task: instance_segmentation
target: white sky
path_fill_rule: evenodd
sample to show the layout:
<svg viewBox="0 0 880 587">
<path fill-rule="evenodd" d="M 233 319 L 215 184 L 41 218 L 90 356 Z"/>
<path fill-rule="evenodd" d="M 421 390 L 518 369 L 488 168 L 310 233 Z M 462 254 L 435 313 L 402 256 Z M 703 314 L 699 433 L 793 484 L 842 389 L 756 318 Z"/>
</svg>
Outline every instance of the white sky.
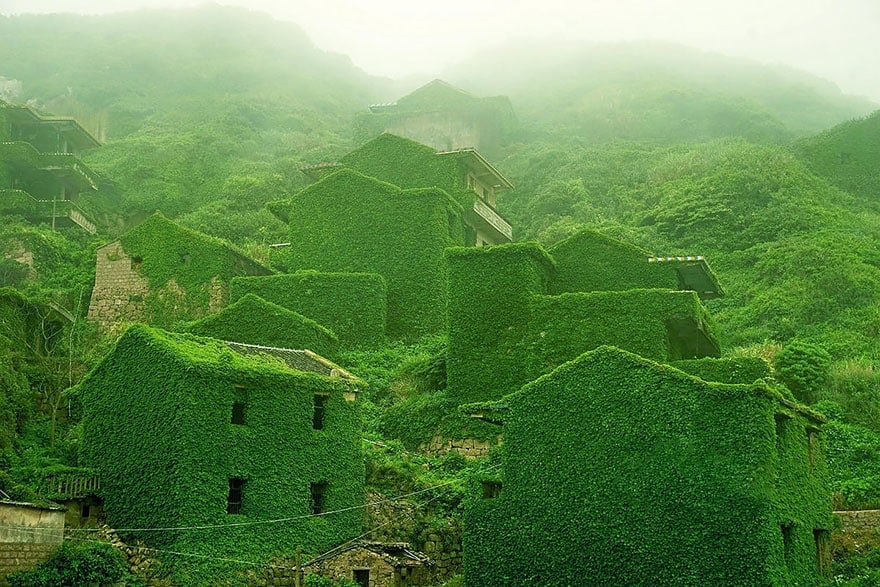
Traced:
<svg viewBox="0 0 880 587">
<path fill-rule="evenodd" d="M 863 95 L 880 102 L 880 0 L 218 0 L 218 4 L 234 4 L 273 14 L 276 18 L 295 22 L 323 49 L 348 55 L 354 63 L 369 73 L 397 78 L 409 74 L 441 75 L 444 67 L 477 52 L 520 38 L 533 39 L 583 40 L 593 42 L 660 38 L 703 49 L 802 69 L 833 81 L 845 92 Z M 203 0 L 0 0 L 0 13 L 41 12 L 69 12 L 100 13 L 146 7 L 202 5 Z"/>
</svg>

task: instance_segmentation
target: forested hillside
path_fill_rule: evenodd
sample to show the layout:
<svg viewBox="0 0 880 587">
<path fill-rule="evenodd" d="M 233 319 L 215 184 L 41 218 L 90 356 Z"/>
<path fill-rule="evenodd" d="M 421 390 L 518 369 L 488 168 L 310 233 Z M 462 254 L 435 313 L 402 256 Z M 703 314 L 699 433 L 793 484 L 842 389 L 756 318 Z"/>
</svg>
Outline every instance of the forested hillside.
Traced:
<svg viewBox="0 0 880 587">
<path fill-rule="evenodd" d="M 842 94 L 833 84 L 805 73 L 664 44 L 633 43 L 616 45 L 514 48 L 480 56 L 446 71 L 449 81 L 479 96 L 508 95 L 518 118 L 491 161 L 516 187 L 498 197 L 498 211 L 513 225 L 514 239 L 552 245 L 588 226 L 660 255 L 705 255 L 727 295 L 706 302 L 725 354 L 776 359 L 778 378 L 829 416 L 827 444 L 838 505 L 880 506 L 880 111 L 866 99 Z M 357 146 L 358 119 L 370 104 L 402 97 L 399 82 L 369 76 L 344 57 L 319 50 L 296 25 L 237 8 L 212 6 L 189 10 L 124 13 L 108 16 L 0 16 L 0 99 L 53 114 L 72 116 L 104 143 L 82 157 L 99 178 L 97 193 L 83 193 L 78 204 L 100 224 L 97 235 L 28 223 L 22 217 L 0 214 L 0 465 L 0 491 L 39 490 L 49 475 L 78 465 L 80 405 L 64 392 L 98 362 L 112 342 L 86 320 L 97 249 L 158 210 L 183 225 L 228 240 L 258 261 L 270 263 L 270 244 L 289 240 L 288 226 L 266 209 L 266 202 L 288 200 L 309 183 L 300 166 L 338 160 Z M 422 424 L 394 414 L 402 403 L 419 401 L 426 421 L 438 421 L 429 411 L 451 408 L 445 397 L 445 339 L 431 335 L 413 345 L 393 342 L 381 350 L 344 352 L 336 360 L 370 384 L 363 397 L 365 435 L 376 444 L 367 449 L 368 486 L 379 492 L 419 491 L 436 483 L 452 484 L 451 493 L 433 493 L 437 517 L 419 518 L 420 531 L 458 515 L 465 476 L 463 460 L 415 457 L 402 448 L 406 429 Z M 34 252 L 33 267 L 12 258 L 22 247 Z"/>
</svg>

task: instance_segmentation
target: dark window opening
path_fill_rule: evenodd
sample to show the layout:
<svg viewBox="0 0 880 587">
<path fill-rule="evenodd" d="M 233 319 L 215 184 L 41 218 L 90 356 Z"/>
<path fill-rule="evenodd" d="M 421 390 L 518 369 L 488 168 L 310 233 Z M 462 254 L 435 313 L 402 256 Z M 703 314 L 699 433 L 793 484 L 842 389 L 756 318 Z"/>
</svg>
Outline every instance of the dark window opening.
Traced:
<svg viewBox="0 0 880 587">
<path fill-rule="evenodd" d="M 830 577 L 831 555 L 829 545 L 829 531 L 822 529 L 814 529 L 813 532 L 816 550 L 816 563 L 819 574 L 826 577 Z"/>
<path fill-rule="evenodd" d="M 818 435 L 817 430 L 810 428 L 806 428 L 807 442 L 807 449 L 809 465 L 810 472 L 814 471 L 817 451 L 818 453 Z"/>
<path fill-rule="evenodd" d="M 315 394 L 313 398 L 313 429 L 320 430 L 324 429 L 324 421 L 325 407 L 328 396 L 325 395 Z"/>
<path fill-rule="evenodd" d="M 781 448 L 782 440 L 785 430 L 785 422 L 789 419 L 787 415 L 780 413 L 774 415 L 775 424 L 776 442 L 777 449 Z"/>
<path fill-rule="evenodd" d="M 793 536 L 794 524 L 790 522 L 780 525 L 783 541 L 783 545 L 784 559 L 787 566 L 791 568 L 793 553 Z"/>
<path fill-rule="evenodd" d="M 84 502 L 81 506 L 81 518 L 86 519 L 90 517 L 90 504 Z"/>
<path fill-rule="evenodd" d="M 181 256 L 181 263 L 184 264 L 189 264 L 191 259 L 191 255 L 188 253 L 183 253 Z"/>
<path fill-rule="evenodd" d="M 230 423 L 238 425 L 245 425 L 245 413 L 247 401 L 247 394 L 246 389 L 240 386 L 235 386 L 233 402 Z"/>
<path fill-rule="evenodd" d="M 324 512 L 326 492 L 328 486 L 327 482 L 310 483 L 310 510 L 313 515 L 319 515 Z"/>
<path fill-rule="evenodd" d="M 227 500 L 227 514 L 237 514 L 241 513 L 243 489 L 245 480 L 240 478 L 229 478 L 229 490 Z"/>
<path fill-rule="evenodd" d="M 370 573 L 369 569 L 353 569 L 353 579 L 356 584 L 360 587 L 369 587 L 370 582 Z"/>
<path fill-rule="evenodd" d="M 497 481 L 482 481 L 482 487 L 483 499 L 492 499 L 496 498 L 500 496 L 502 491 L 502 483 Z"/>
<path fill-rule="evenodd" d="M 131 258 L 131 269 L 135 270 L 139 269 L 143 262 L 143 258 L 140 256 L 135 256 Z"/>
</svg>

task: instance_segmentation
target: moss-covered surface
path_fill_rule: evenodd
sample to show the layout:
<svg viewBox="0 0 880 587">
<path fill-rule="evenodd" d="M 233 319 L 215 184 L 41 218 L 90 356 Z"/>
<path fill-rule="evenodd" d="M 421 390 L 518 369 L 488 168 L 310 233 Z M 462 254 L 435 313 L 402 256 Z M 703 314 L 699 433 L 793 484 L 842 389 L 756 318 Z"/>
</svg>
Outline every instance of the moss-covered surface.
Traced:
<svg viewBox="0 0 880 587">
<path fill-rule="evenodd" d="M 290 200 L 272 205 L 275 209 L 287 207 L 289 211 L 291 244 L 288 256 L 289 270 L 314 270 L 328 272 L 364 272 L 382 275 L 387 283 L 387 333 L 391 338 L 414 340 L 425 334 L 441 332 L 445 324 L 445 305 L 446 267 L 442 253 L 446 247 L 465 244 L 460 206 L 445 192 L 437 188 L 406 190 L 347 169 L 339 171 L 298 193 Z M 343 333 L 315 316 L 310 316 L 336 331 L 342 337 Z M 391 160 L 395 167 L 406 168 L 406 162 Z M 425 187 L 437 184 L 421 184 Z"/>
<path fill-rule="evenodd" d="M 591 230 L 584 230 L 556 244 L 548 250 L 555 261 L 557 270 L 551 285 L 551 293 L 584 292 L 599 290 L 615 291 L 640 288 L 654 288 L 677 289 L 679 284 L 675 269 L 670 265 L 647 262 L 648 258 L 654 256 L 648 251 Z"/>
<path fill-rule="evenodd" d="M 129 329 L 105 358 L 76 389 L 83 406 L 83 457 L 101 476 L 108 524 L 118 528 L 178 528 L 165 531 L 127 532 L 155 548 L 204 555 L 206 559 L 182 558 L 176 582 L 201 585 L 220 576 L 231 577 L 230 570 L 241 566 L 219 558 L 266 563 L 274 555 L 293 555 L 298 547 L 314 554 L 355 536 L 360 532 L 364 474 L 357 403 L 344 400 L 348 387 L 337 379 L 287 369 L 282 363 L 263 358 L 239 356 L 219 341 L 182 334 L 172 334 L 138 325 Z M 230 478 L 244 479 L 241 514 L 226 513 Z M 323 516 L 311 516 L 310 483 L 327 483 Z M 323 430 L 313 429 L 313 395 L 326 394 Z M 233 402 L 244 401 L 244 425 L 232 424 Z M 166 557 L 173 566 L 175 557 Z"/>
<path fill-rule="evenodd" d="M 229 295 L 229 284 L 233 277 L 244 275 L 266 275 L 273 272 L 238 250 L 227 242 L 181 226 L 156 213 L 139 225 L 122 234 L 119 239 L 127 256 L 131 257 L 134 268 L 149 281 L 150 293 L 147 302 L 147 318 L 152 324 L 167 325 L 179 320 L 193 319 L 207 315 L 213 296 L 225 301 Z"/>
<path fill-rule="evenodd" d="M 675 361 L 670 361 L 670 365 L 689 374 L 709 382 L 715 382 L 733 384 L 748 384 L 771 376 L 769 363 L 765 359 L 758 357 L 740 357 L 726 358 L 704 357 L 706 358 Z"/>
<path fill-rule="evenodd" d="M 284 348 L 307 349 L 325 357 L 332 358 L 338 349 L 338 337 L 331 331 L 314 321 L 302 315 L 267 301 L 253 294 L 247 294 L 217 313 L 188 324 L 185 330 L 197 335 L 249 344 Z"/>
<path fill-rule="evenodd" d="M 466 508 L 464 546 L 467 585 L 578 585 L 597 581 L 611 585 L 819 585 L 814 530 L 829 530 L 831 521 L 826 472 L 822 456 L 808 434 L 821 421 L 766 386 L 709 383 L 618 349 L 604 347 L 585 354 L 490 406 L 503 415 L 502 492 L 499 498 L 483 500 L 481 488 L 475 486 Z M 465 406 L 467 412 L 486 412 L 490 405 Z"/>
<path fill-rule="evenodd" d="M 291 274 L 260 277 L 240 277 L 232 280 L 231 299 L 236 301 L 250 292 L 268 301 L 308 317 L 335 333 L 343 349 L 376 347 L 386 341 L 385 332 L 387 297 L 387 289 L 385 281 L 381 275 L 368 273 L 322 273 L 315 271 L 299 271 Z"/>
<path fill-rule="evenodd" d="M 450 270 L 448 389 L 451 397 L 463 402 L 497 399 L 584 352 L 604 344 L 611 344 L 659 361 L 695 358 L 719 354 L 718 344 L 712 335 L 709 316 L 694 292 L 663 289 L 632 289 L 625 291 L 595 291 L 545 295 L 558 274 L 553 259 L 536 244 L 514 244 L 479 249 L 451 248 L 447 254 Z"/>
</svg>

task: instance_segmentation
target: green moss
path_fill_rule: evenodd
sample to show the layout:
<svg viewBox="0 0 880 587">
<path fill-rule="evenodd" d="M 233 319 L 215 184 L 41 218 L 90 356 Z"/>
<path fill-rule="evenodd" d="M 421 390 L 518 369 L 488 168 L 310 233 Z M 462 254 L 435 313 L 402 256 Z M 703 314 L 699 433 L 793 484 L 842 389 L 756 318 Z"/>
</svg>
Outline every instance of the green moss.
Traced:
<svg viewBox="0 0 880 587">
<path fill-rule="evenodd" d="M 322 273 L 315 271 L 300 271 L 292 274 L 260 277 L 243 277 L 232 279 L 231 298 L 234 302 L 250 292 L 270 302 L 306 316 L 336 333 L 342 348 L 368 348 L 378 346 L 385 342 L 385 332 L 387 293 L 385 281 L 380 275 L 364 273 Z"/>
<path fill-rule="evenodd" d="M 338 337 L 331 331 L 312 320 L 302 315 L 267 301 L 253 294 L 247 294 L 219 312 L 189 324 L 185 330 L 194 334 L 249 344 L 285 348 L 308 349 L 320 355 L 332 358 L 338 349 Z"/>
<path fill-rule="evenodd" d="M 708 383 L 617 349 L 602 347 L 566 364 L 493 405 L 504 413 L 502 493 L 497 499 L 482 499 L 482 490 L 475 486 L 466 507 L 464 545 L 465 577 L 468 585 L 574 585 L 599 576 L 603 583 L 635 585 L 819 585 L 813 530 L 829 530 L 831 521 L 825 465 L 816 445 L 811 448 L 807 432 L 820 424 L 809 412 L 784 401 L 777 392 L 764 386 Z M 790 525 L 790 544 L 785 553 L 781 528 Z M 783 424 L 777 425 L 776 414 L 783 414 Z M 481 411 L 485 406 L 476 405 L 468 411 Z"/>
<path fill-rule="evenodd" d="M 299 545 L 306 552 L 320 552 L 360 533 L 361 514 L 357 507 L 363 500 L 363 472 L 357 404 L 343 398 L 349 387 L 339 380 L 288 369 L 283 363 L 260 357 L 238 355 L 219 341 L 133 326 L 77 388 L 83 407 L 83 457 L 100 474 L 108 524 L 118 528 L 138 528 L 211 526 L 199 529 L 128 533 L 128 537 L 143 539 L 150 547 L 202 555 L 207 559 L 181 559 L 181 582 L 201 585 L 242 565 L 212 559 L 224 558 L 265 564 L 274 555 L 293 555 Z M 327 482 L 324 511 L 346 510 L 322 517 L 310 516 L 310 483 Z M 227 514 L 228 479 L 244 478 L 241 514 Z M 313 395 L 326 394 L 323 430 L 313 430 Z M 244 426 L 230 423 L 234 401 L 245 401 Z M 284 519 L 288 522 L 232 525 L 237 522 L 262 522 Z"/>
</svg>

